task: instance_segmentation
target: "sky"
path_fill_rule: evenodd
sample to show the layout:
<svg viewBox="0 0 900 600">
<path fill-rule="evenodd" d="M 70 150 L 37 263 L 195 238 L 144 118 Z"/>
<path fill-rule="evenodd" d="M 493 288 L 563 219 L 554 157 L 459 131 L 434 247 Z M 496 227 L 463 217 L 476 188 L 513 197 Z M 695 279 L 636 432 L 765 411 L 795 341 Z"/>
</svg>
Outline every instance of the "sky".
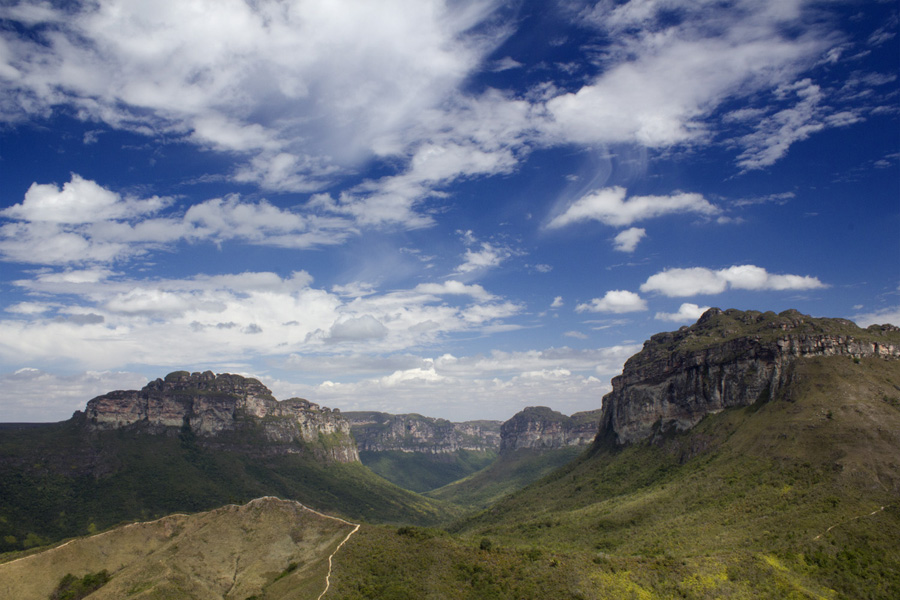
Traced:
<svg viewBox="0 0 900 600">
<path fill-rule="evenodd" d="M 12 0 L 0 4 L 0 422 L 64 421 L 94 396 L 116 389 L 136 389 L 174 370 L 228 372 L 257 377 L 281 399 L 298 396 L 332 408 L 420 414 L 454 420 L 507 419 L 527 406 L 546 405 L 567 414 L 599 408 L 612 378 L 651 335 L 691 324 L 709 307 L 781 312 L 792 307 L 806 314 L 900 325 L 900 7 L 894 0 L 555 0 L 308 0 L 116 0 L 49 2 Z"/>
</svg>

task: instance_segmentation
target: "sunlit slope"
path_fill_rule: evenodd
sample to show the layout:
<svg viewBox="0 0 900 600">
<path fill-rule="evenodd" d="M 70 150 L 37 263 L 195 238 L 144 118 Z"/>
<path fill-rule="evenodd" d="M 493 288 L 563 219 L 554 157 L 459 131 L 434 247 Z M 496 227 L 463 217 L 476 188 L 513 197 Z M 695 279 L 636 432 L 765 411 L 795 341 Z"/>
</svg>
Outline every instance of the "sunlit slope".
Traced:
<svg viewBox="0 0 900 600">
<path fill-rule="evenodd" d="M 797 360 L 790 385 L 778 399 L 709 416 L 692 430 L 616 449 L 601 439 L 590 454 L 459 526 L 458 531 L 475 539 L 486 537 L 503 546 L 539 546 L 551 550 L 588 552 L 610 587 L 654 597 L 749 597 L 754 593 L 769 597 L 900 598 L 900 416 L 900 361 L 834 357 Z"/>
<path fill-rule="evenodd" d="M 208 512 L 191 515 L 172 515 L 153 522 L 127 525 L 94 536 L 76 539 L 53 549 L 0 565 L 0 597 L 24 600 L 49 598 L 67 573 L 79 578 L 106 571 L 110 580 L 89 596 L 92 600 L 130 598 L 152 599 L 175 598 L 189 600 L 245 599 L 251 597 L 304 599 L 317 597 L 324 590 L 329 557 L 354 528 L 351 524 L 313 512 L 294 502 L 263 498 L 242 506 L 228 506 Z"/>
<path fill-rule="evenodd" d="M 438 502 L 404 490 L 379 477 L 360 464 L 324 463 L 305 453 L 274 456 L 256 455 L 246 437 L 240 449 L 217 449 L 200 446 L 188 438 L 120 431 L 86 433 L 70 422 L 36 428 L 0 432 L 0 551 L 16 550 L 94 531 L 132 520 L 148 520 L 176 512 L 195 512 L 268 495 L 294 499 L 328 513 L 374 522 L 430 524 L 448 518 L 448 511 Z"/>
</svg>

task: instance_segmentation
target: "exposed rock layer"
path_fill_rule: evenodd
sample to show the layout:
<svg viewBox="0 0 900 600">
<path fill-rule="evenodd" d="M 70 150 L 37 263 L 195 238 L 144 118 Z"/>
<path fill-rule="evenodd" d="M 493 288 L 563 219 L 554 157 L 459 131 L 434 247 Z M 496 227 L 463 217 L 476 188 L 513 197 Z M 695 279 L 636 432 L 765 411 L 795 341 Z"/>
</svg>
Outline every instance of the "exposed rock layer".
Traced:
<svg viewBox="0 0 900 600">
<path fill-rule="evenodd" d="M 456 423 L 443 419 L 426 417 L 416 414 L 393 415 L 388 413 L 368 411 L 354 412 L 349 411 L 341 414 L 350 424 L 352 433 L 361 451 L 383 452 L 388 451 L 419 452 L 434 454 L 447 454 L 462 450 L 475 451 L 497 451 L 500 445 L 500 422 L 487 420 Z"/>
<path fill-rule="evenodd" d="M 546 407 L 529 407 L 515 415 L 501 426 L 501 452 L 523 448 L 536 449 L 554 449 L 569 446 L 585 445 L 591 443 L 596 435 L 600 416 L 600 410 L 576 413 L 570 417 Z"/>
<path fill-rule="evenodd" d="M 793 310 L 779 314 L 711 308 L 693 325 L 674 332 L 657 334 L 645 343 L 643 350 L 626 361 L 622 375 L 612 379 L 613 391 L 604 397 L 598 438 L 613 437 L 617 444 L 636 442 L 660 432 L 690 429 L 706 415 L 731 407 L 745 406 L 777 396 L 789 379 L 793 361 L 812 356 L 845 356 L 849 359 L 873 356 L 894 359 L 900 357 L 900 329 L 891 325 L 875 326 L 864 329 L 847 320 L 809 317 Z"/>
<path fill-rule="evenodd" d="M 188 430 L 208 445 L 222 444 L 225 433 L 253 430 L 260 431 L 268 444 L 261 450 L 268 454 L 299 453 L 309 449 L 321 458 L 341 462 L 355 462 L 359 460 L 357 447 L 350 433 L 350 426 L 340 413 L 299 398 L 277 401 L 269 389 L 255 379 L 230 374 L 196 373 L 178 371 L 151 382 L 139 391 L 115 391 L 90 400 L 84 413 L 88 428 L 105 429 L 133 427 L 161 433 L 174 428 Z"/>
</svg>

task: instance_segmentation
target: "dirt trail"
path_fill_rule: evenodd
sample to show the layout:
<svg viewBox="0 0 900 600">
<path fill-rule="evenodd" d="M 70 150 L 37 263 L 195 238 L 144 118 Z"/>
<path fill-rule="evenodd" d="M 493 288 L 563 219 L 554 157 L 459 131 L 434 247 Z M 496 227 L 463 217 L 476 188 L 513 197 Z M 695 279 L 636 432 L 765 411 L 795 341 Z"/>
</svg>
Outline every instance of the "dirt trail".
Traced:
<svg viewBox="0 0 900 600">
<path fill-rule="evenodd" d="M 874 516 L 874 515 L 885 510 L 886 506 L 881 506 L 880 508 L 867 514 L 858 516 L 835 524 L 829 527 L 822 533 L 814 537 L 813 540 L 818 540 L 824 535 L 828 533 L 833 529 L 839 526 L 861 518 Z"/>
<path fill-rule="evenodd" d="M 326 577 L 326 587 L 318 597 L 317 600 L 321 600 L 330 589 L 330 577 L 332 573 L 333 558 L 341 548 L 360 528 L 360 524 L 354 524 L 342 519 L 328 515 L 325 515 L 314 510 L 304 506 L 304 508 L 321 516 L 333 519 L 354 527 L 340 543 L 335 549 L 333 553 L 328 558 L 328 571 Z"/>
</svg>

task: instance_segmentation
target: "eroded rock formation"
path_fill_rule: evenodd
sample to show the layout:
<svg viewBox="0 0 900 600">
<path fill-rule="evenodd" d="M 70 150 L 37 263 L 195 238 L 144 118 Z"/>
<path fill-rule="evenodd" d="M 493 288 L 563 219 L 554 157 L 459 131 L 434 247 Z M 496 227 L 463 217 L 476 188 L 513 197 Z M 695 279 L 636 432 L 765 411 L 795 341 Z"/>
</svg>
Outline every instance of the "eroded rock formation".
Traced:
<svg viewBox="0 0 900 600">
<path fill-rule="evenodd" d="M 500 445 L 500 422 L 487 420 L 456 423 L 443 419 L 426 417 L 416 414 L 404 414 L 396 415 L 380 412 L 367 411 L 353 412 L 343 412 L 343 417 L 349 421 L 354 436 L 361 451 L 383 452 L 388 451 L 419 452 L 434 454 L 448 454 L 463 450 L 483 452 L 488 451 L 496 451 Z"/>
<path fill-rule="evenodd" d="M 776 397 L 789 379 L 793 361 L 810 356 L 846 356 L 848 360 L 869 357 L 900 358 L 900 329 L 892 325 L 873 326 L 863 329 L 844 319 L 814 318 L 792 310 L 778 314 L 711 308 L 693 325 L 677 331 L 653 335 L 640 352 L 626 361 L 622 375 L 612 379 L 613 391 L 603 398 L 599 437 L 611 437 L 620 445 L 642 440 L 662 431 L 690 429 L 706 415 L 731 407 L 744 406 Z"/>
<path fill-rule="evenodd" d="M 311 451 L 321 458 L 341 462 L 355 462 L 359 460 L 357 447 L 350 433 L 350 426 L 340 413 L 299 398 L 277 401 L 269 389 L 256 379 L 231 374 L 193 373 L 178 371 L 151 382 L 141 390 L 115 391 L 89 400 L 84 413 L 86 426 L 95 429 L 137 428 L 156 433 L 171 431 L 188 431 L 209 445 L 221 444 L 224 435 L 233 432 L 259 432 L 268 443 L 262 451 L 269 454 L 297 453 Z"/>
<path fill-rule="evenodd" d="M 600 415 L 600 410 L 576 413 L 570 417 L 546 407 L 529 407 L 515 415 L 501 426 L 501 452 L 523 448 L 538 449 L 551 449 L 590 444 L 596 436 Z"/>
</svg>

